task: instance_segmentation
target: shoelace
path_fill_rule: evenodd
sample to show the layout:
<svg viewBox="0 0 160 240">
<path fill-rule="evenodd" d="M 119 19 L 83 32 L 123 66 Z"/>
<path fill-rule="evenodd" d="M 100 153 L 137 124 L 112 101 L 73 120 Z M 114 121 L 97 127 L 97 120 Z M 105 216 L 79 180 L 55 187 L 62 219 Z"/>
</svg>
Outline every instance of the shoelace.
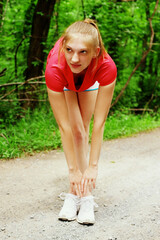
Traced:
<svg viewBox="0 0 160 240">
<path fill-rule="evenodd" d="M 85 203 L 87 205 L 88 208 L 91 208 L 92 205 L 92 203 L 95 208 L 98 208 L 98 204 L 93 200 L 96 199 L 94 197 L 88 198 L 88 197 L 81 198 L 81 200 L 80 200 L 80 204 L 82 204 Z M 87 203 L 87 204 L 86 203 Z"/>
<path fill-rule="evenodd" d="M 75 196 L 71 194 L 62 192 L 59 196 L 61 199 L 62 200 L 64 201 L 65 199 L 70 198 L 72 198 L 75 202 L 76 200 L 76 205 L 79 206 L 80 204 L 81 198 L 80 200 L 78 196 Z"/>
<path fill-rule="evenodd" d="M 98 204 L 94 202 L 95 197 L 93 197 L 93 196 L 89 198 L 87 197 L 79 198 L 77 195 L 76 197 L 73 195 L 68 193 L 62 192 L 59 196 L 62 201 L 63 199 L 63 201 L 68 198 L 73 198 L 71 199 L 76 200 L 76 205 L 79 206 L 85 202 L 89 203 L 87 204 L 90 208 L 91 207 L 93 203 L 93 206 L 96 208 L 98 208 Z"/>
</svg>

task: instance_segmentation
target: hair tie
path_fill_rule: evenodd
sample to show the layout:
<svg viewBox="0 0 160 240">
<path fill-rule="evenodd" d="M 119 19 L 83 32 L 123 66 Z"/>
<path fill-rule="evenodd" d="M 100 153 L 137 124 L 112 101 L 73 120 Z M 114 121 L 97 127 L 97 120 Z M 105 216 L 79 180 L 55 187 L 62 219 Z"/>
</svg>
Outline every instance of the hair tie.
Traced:
<svg viewBox="0 0 160 240">
<path fill-rule="evenodd" d="M 89 24 L 90 24 L 96 28 L 96 25 L 94 23 L 90 22 Z"/>
</svg>

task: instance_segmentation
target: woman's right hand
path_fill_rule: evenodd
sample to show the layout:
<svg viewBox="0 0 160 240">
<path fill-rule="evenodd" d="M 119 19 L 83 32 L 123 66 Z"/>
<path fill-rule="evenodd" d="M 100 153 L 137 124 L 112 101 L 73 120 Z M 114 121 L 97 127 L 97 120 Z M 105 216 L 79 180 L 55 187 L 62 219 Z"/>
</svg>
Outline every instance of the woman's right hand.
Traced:
<svg viewBox="0 0 160 240">
<path fill-rule="evenodd" d="M 81 184 L 82 174 L 80 170 L 78 169 L 76 170 L 69 170 L 69 176 L 70 184 L 71 192 L 74 192 L 72 193 L 76 192 L 76 195 L 80 197 L 82 196 L 81 189 Z"/>
</svg>

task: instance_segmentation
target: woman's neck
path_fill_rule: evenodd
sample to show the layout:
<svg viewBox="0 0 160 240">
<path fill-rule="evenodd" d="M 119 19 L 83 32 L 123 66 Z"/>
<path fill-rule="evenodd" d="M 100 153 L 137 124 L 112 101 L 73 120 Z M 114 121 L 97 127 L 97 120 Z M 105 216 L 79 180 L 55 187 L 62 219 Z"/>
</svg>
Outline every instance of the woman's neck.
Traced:
<svg viewBox="0 0 160 240">
<path fill-rule="evenodd" d="M 85 70 L 77 74 L 74 74 L 73 72 L 74 82 L 75 86 L 77 90 L 80 88 L 83 82 L 85 74 L 87 70 L 86 68 Z"/>
<path fill-rule="evenodd" d="M 84 77 L 85 73 L 86 73 L 88 68 L 84 69 L 82 72 L 78 73 L 73 73 L 74 78 L 83 77 Z"/>
</svg>

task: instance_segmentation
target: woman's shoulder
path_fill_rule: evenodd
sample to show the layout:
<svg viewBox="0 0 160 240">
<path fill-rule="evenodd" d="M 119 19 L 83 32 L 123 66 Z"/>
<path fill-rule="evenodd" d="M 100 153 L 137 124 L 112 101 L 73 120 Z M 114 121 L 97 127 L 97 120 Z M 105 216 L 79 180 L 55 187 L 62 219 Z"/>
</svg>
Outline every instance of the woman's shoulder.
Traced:
<svg viewBox="0 0 160 240">
<path fill-rule="evenodd" d="M 54 46 L 50 51 L 47 58 L 47 64 L 54 64 L 58 65 L 59 59 L 59 57 L 62 58 L 64 57 L 62 55 L 64 54 L 61 54 L 60 49 L 62 45 L 62 38 L 60 38 L 55 44 Z"/>
<path fill-rule="evenodd" d="M 106 54 L 99 59 L 99 62 L 97 67 L 98 67 L 95 77 L 98 82 L 99 82 L 101 86 L 107 85 L 114 81 L 117 75 L 117 69 L 116 65 L 111 57 L 107 52 Z"/>
<path fill-rule="evenodd" d="M 105 72 L 109 73 L 113 72 L 115 73 L 117 72 L 117 68 L 115 63 L 114 61 L 108 53 L 105 53 L 104 55 L 99 58 L 96 71 L 97 72 L 105 73 Z"/>
<path fill-rule="evenodd" d="M 99 63 L 99 67 L 106 66 L 111 66 L 116 67 L 116 65 L 114 61 L 110 55 L 106 52 L 103 54 L 104 55 L 100 57 Z"/>
</svg>

